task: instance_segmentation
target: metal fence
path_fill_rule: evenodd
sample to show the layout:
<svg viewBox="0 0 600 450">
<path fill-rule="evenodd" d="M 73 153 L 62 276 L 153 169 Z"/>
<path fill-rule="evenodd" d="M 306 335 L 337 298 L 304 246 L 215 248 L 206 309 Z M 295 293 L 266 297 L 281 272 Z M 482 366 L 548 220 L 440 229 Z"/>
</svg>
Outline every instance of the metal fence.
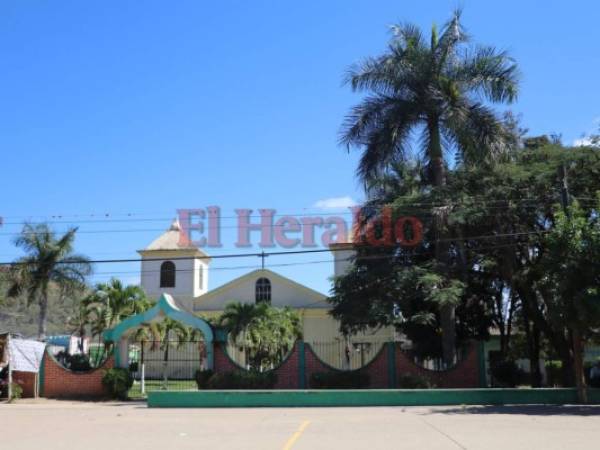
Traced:
<svg viewBox="0 0 600 450">
<path fill-rule="evenodd" d="M 314 341 L 308 343 L 319 358 L 324 362 L 337 369 L 344 370 L 353 370 L 361 368 L 365 366 L 374 359 L 384 345 L 390 339 L 357 339 L 355 340 Z"/>
<path fill-rule="evenodd" d="M 344 370 L 354 370 L 365 366 L 376 356 L 383 346 L 390 339 L 364 338 L 359 339 L 353 339 L 346 341 L 340 339 L 327 341 L 307 341 L 319 359 L 331 366 L 337 369 Z M 247 367 L 246 355 L 241 346 L 229 342 L 227 346 L 227 352 L 231 359 L 242 367 Z"/>
<path fill-rule="evenodd" d="M 197 370 L 206 368 L 206 349 L 204 341 L 200 340 L 183 342 L 175 340 L 171 340 L 167 342 L 138 341 L 129 343 L 129 358 L 130 364 L 129 369 L 134 379 L 134 384 L 129 394 L 133 398 L 143 396 L 149 391 L 158 390 L 195 390 L 197 387 L 195 379 Z"/>
</svg>

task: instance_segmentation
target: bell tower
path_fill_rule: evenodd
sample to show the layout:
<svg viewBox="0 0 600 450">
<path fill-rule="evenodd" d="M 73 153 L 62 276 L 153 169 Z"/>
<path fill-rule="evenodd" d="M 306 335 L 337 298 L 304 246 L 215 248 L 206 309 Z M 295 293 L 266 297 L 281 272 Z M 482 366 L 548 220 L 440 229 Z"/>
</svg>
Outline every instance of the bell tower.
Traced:
<svg viewBox="0 0 600 450">
<path fill-rule="evenodd" d="M 186 236 L 182 236 L 182 228 L 177 220 L 174 220 L 167 230 L 144 249 L 138 251 L 142 259 L 141 266 L 141 286 L 151 299 L 156 300 L 164 293 L 170 294 L 180 305 L 191 311 L 193 307 L 194 298 L 206 293 L 208 289 L 208 270 L 210 258 L 207 254 L 188 240 Z"/>
</svg>

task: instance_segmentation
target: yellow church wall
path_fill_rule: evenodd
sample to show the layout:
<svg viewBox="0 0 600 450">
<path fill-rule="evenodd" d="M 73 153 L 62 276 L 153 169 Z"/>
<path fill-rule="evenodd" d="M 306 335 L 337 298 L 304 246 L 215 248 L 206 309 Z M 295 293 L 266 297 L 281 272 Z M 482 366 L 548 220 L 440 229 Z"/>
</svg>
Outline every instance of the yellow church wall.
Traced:
<svg viewBox="0 0 600 450">
<path fill-rule="evenodd" d="M 350 347 L 339 329 L 339 322 L 328 314 L 328 310 L 320 308 L 314 309 L 297 309 L 302 321 L 303 340 L 310 345 L 315 352 L 323 361 L 332 366 L 341 369 L 355 369 L 368 362 L 377 354 L 385 342 L 393 341 L 395 336 L 393 327 L 388 327 L 355 334 L 349 337 Z M 243 352 L 238 348 L 230 344 L 227 348 L 230 356 L 242 366 L 245 360 Z M 206 319 L 217 319 L 223 311 L 203 311 L 196 314 Z"/>
</svg>

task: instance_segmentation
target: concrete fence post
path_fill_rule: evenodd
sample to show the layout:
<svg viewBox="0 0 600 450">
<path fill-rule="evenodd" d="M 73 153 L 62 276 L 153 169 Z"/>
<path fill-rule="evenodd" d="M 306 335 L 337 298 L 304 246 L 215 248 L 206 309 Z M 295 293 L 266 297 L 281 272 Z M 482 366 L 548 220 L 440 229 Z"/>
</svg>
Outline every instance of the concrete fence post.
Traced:
<svg viewBox="0 0 600 450">
<path fill-rule="evenodd" d="M 299 340 L 297 344 L 298 358 L 298 389 L 306 389 L 306 369 L 305 348 L 305 344 L 303 340 Z"/>
<path fill-rule="evenodd" d="M 386 343 L 387 349 L 387 360 L 388 382 L 388 388 L 392 389 L 396 388 L 396 368 L 395 347 L 395 343 L 393 342 Z"/>
</svg>

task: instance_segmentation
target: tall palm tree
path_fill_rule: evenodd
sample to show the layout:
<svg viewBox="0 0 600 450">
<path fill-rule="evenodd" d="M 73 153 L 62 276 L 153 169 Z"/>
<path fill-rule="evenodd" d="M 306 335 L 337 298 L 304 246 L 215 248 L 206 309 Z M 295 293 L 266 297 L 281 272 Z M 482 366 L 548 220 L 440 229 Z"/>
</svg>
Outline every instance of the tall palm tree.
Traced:
<svg viewBox="0 0 600 450">
<path fill-rule="evenodd" d="M 501 120 L 482 100 L 510 103 L 516 99 L 518 88 L 518 73 L 516 65 L 506 52 L 497 51 L 494 47 L 469 45 L 470 40 L 460 23 L 460 11 L 457 11 L 439 35 L 433 26 L 430 41 L 426 42 L 420 29 L 410 24 L 392 26 L 393 36 L 385 53 L 378 57 L 369 58 L 349 69 L 346 81 L 355 92 L 368 92 L 367 97 L 350 111 L 342 128 L 341 141 L 349 147 L 355 146 L 363 150 L 357 173 L 361 180 L 367 182 L 377 178 L 394 160 L 405 159 L 410 156 L 411 133 L 420 131 L 419 145 L 422 158 L 430 166 L 430 180 L 435 187 L 445 184 L 446 162 L 444 158 L 445 151 L 456 151 L 460 160 L 468 165 L 498 156 L 506 149 L 506 141 L 510 138 Z"/>
<path fill-rule="evenodd" d="M 10 283 L 8 293 L 9 297 L 15 297 L 25 293 L 29 305 L 36 302 L 39 306 L 38 337 L 42 339 L 46 338 L 47 326 L 49 291 L 51 285 L 56 286 L 63 294 L 84 287 L 85 277 L 91 273 L 91 266 L 87 257 L 73 253 L 73 245 L 77 228 L 73 228 L 68 231 L 63 236 L 57 237 L 47 224 L 25 224 L 20 235 L 14 241 L 15 245 L 23 249 L 28 255 L 16 260 L 10 271 Z"/>
<path fill-rule="evenodd" d="M 357 174 L 367 187 L 388 171 L 394 162 L 407 160 L 412 157 L 410 149 L 415 131 L 420 134 L 418 141 L 421 159 L 428 169 L 424 183 L 438 188 L 445 185 L 448 161 L 444 157 L 453 151 L 459 163 L 467 165 L 492 161 L 507 153 L 514 138 L 498 116 L 483 102 L 510 103 L 515 100 L 518 92 L 518 73 L 516 65 L 507 53 L 488 46 L 473 46 L 461 24 L 460 11 L 456 11 L 453 17 L 443 28 L 439 36 L 434 25 L 429 42 L 425 39 L 421 30 L 410 24 L 392 26 L 393 36 L 385 53 L 375 58 L 369 58 L 349 70 L 346 81 L 354 91 L 366 92 L 368 96 L 348 114 L 342 127 L 341 142 L 349 147 L 356 147 L 362 150 Z M 453 361 L 455 342 L 454 308 L 449 304 L 439 310 L 444 336 L 444 357 L 447 363 Z M 448 245 L 444 243 L 443 224 L 438 224 L 435 233 L 438 239 L 435 250 L 440 272 L 444 271 Z M 443 211 L 433 211 L 439 215 L 443 219 Z"/>
</svg>

